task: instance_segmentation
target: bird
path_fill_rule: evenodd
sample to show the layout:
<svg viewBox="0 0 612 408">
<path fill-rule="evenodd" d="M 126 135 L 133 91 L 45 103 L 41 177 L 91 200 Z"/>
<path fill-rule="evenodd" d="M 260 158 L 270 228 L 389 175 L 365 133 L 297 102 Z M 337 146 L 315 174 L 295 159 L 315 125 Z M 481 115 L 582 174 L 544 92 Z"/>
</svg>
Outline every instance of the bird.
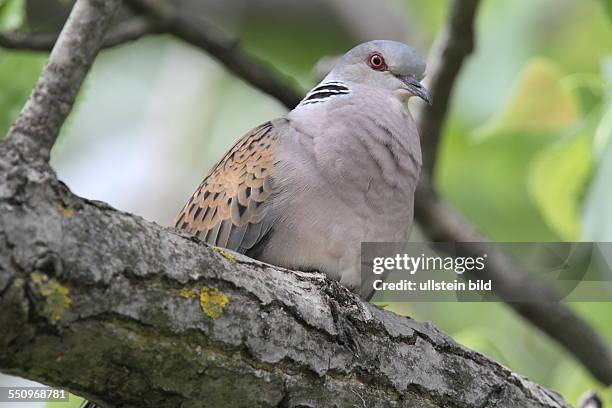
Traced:
<svg viewBox="0 0 612 408">
<path fill-rule="evenodd" d="M 415 96 L 431 104 L 433 98 L 422 84 L 426 65 L 417 51 L 403 43 L 386 40 L 375 40 L 358 45 L 341 57 L 329 74 L 307 94 L 299 104 L 285 116 L 259 125 L 239 139 L 205 177 L 176 217 L 174 227 L 211 245 L 232 250 L 264 262 L 290 269 L 321 272 L 369 300 L 374 290 L 360 286 L 360 242 L 406 242 L 412 226 L 414 207 L 414 196 L 420 173 L 422 158 L 418 130 L 407 105 L 409 99 Z M 80 408 L 98 408 L 97 404 L 85 400 Z"/>
<path fill-rule="evenodd" d="M 420 142 L 417 127 L 406 102 L 415 95 L 431 105 L 431 94 L 421 82 L 425 73 L 425 62 L 416 50 L 402 42 L 377 40 L 357 45 L 342 56 L 324 79 L 308 92 L 298 105 L 285 115 L 256 127 L 238 140 L 204 178 L 176 217 L 174 227 L 214 246 L 230 249 L 266 263 L 294 270 L 321 272 L 368 299 L 373 291 L 360 289 L 360 248 L 362 242 L 407 242 L 413 221 L 415 191 L 419 178 L 422 161 Z"/>
</svg>

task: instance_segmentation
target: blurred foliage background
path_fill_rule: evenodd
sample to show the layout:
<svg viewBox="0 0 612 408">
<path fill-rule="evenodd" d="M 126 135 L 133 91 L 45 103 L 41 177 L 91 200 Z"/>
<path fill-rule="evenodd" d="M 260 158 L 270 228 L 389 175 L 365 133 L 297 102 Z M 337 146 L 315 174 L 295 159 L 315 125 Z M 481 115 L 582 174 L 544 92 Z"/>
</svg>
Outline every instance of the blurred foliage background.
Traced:
<svg viewBox="0 0 612 408">
<path fill-rule="evenodd" d="M 612 241 L 612 0 L 483 0 L 477 20 L 477 49 L 462 71 L 444 132 L 435 180 L 445 198 L 484 233 L 498 241 Z M 162 34 L 102 52 L 90 74 L 51 158 L 60 178 L 81 196 L 97 199 L 167 226 L 206 171 L 239 136 L 259 123 L 285 113 L 282 106 L 232 76 L 201 51 Z M 394 39 L 410 43 L 426 55 L 448 9 L 448 0 L 309 0 L 180 0 L 181 7 L 211 21 L 241 40 L 243 47 L 294 78 L 305 90 L 317 82 L 316 63 L 324 56 L 341 54 L 357 43 L 374 38 Z M 603 389 L 567 352 L 500 303 L 396 303 L 387 307 L 420 320 L 430 320 L 463 344 L 497 360 L 514 371 L 561 393 L 572 404 L 589 388 L 598 389 L 612 407 L 612 391 Z M 47 54 L 0 49 L 0 135 L 4 135 L 30 92 Z M 0 0 L 0 28 L 50 32 L 61 27 L 71 0 Z M 612 342 L 612 303 L 579 303 L 571 306 Z M 0 384 L 25 383 L 12 377 L 1 377 Z M 76 398 L 69 404 L 47 404 L 48 407 L 79 406 Z"/>
</svg>

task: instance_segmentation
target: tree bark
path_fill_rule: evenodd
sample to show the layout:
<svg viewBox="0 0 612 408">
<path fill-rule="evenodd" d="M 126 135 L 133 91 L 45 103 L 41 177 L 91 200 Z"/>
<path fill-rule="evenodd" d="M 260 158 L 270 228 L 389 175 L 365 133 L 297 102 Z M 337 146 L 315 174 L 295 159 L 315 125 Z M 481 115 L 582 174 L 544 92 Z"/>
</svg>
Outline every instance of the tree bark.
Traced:
<svg viewBox="0 0 612 408">
<path fill-rule="evenodd" d="M 7 137 L 13 144 L 18 145 L 22 154 L 28 154 L 27 160 L 47 160 L 64 122 L 71 111 L 76 97 L 89 70 L 102 45 L 107 30 L 115 13 L 121 4 L 121 0 L 78 0 L 74 5 L 69 17 L 60 34 L 51 52 L 49 59 L 40 76 L 31 94 L 9 132 Z"/>
<path fill-rule="evenodd" d="M 0 148 L 0 328 L 0 371 L 65 388 L 107 406 L 189 407 L 568 407 L 558 395 L 526 380 L 479 354 L 464 348 L 431 325 L 401 317 L 360 300 L 356 295 L 320 274 L 288 271 L 217 249 L 101 203 L 75 197 L 45 163 L 27 163 L 8 142 Z"/>
<path fill-rule="evenodd" d="M 161 23 L 152 20 L 148 18 L 136 17 L 119 23 L 105 36 L 102 44 L 102 48 L 110 48 L 125 44 L 139 39 L 145 36 L 164 33 L 165 29 Z M 17 50 L 32 51 L 51 51 L 56 42 L 60 33 L 38 33 L 10 32 L 0 32 L 0 47 Z"/>
</svg>

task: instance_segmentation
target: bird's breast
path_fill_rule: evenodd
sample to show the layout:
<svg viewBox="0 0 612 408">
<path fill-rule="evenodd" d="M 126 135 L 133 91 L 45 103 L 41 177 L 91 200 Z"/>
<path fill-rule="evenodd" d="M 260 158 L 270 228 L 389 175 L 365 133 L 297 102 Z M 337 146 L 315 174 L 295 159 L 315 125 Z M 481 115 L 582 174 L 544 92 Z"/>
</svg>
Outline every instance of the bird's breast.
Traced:
<svg viewBox="0 0 612 408">
<path fill-rule="evenodd" d="M 283 250 L 268 254 L 267 261 L 300 269 L 317 269 L 337 279 L 354 281 L 358 278 L 360 243 L 370 241 L 407 241 L 412 221 L 414 192 L 420 168 L 420 151 L 416 129 L 403 117 L 386 118 L 383 112 L 374 111 L 355 116 L 341 110 L 333 121 L 330 114 L 304 131 L 298 123 L 280 148 L 277 184 L 278 189 L 275 201 L 279 220 L 274 227 L 272 247 Z"/>
</svg>

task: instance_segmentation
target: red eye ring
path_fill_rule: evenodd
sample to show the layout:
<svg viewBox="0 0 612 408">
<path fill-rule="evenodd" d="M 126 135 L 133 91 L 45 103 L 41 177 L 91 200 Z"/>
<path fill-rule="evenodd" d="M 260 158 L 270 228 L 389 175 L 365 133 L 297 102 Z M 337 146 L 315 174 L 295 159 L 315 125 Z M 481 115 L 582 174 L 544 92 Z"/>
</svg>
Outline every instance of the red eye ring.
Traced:
<svg viewBox="0 0 612 408">
<path fill-rule="evenodd" d="M 381 55 L 377 53 L 372 53 L 368 58 L 368 64 L 372 69 L 379 70 L 385 70 L 387 67 L 384 59 Z"/>
</svg>

